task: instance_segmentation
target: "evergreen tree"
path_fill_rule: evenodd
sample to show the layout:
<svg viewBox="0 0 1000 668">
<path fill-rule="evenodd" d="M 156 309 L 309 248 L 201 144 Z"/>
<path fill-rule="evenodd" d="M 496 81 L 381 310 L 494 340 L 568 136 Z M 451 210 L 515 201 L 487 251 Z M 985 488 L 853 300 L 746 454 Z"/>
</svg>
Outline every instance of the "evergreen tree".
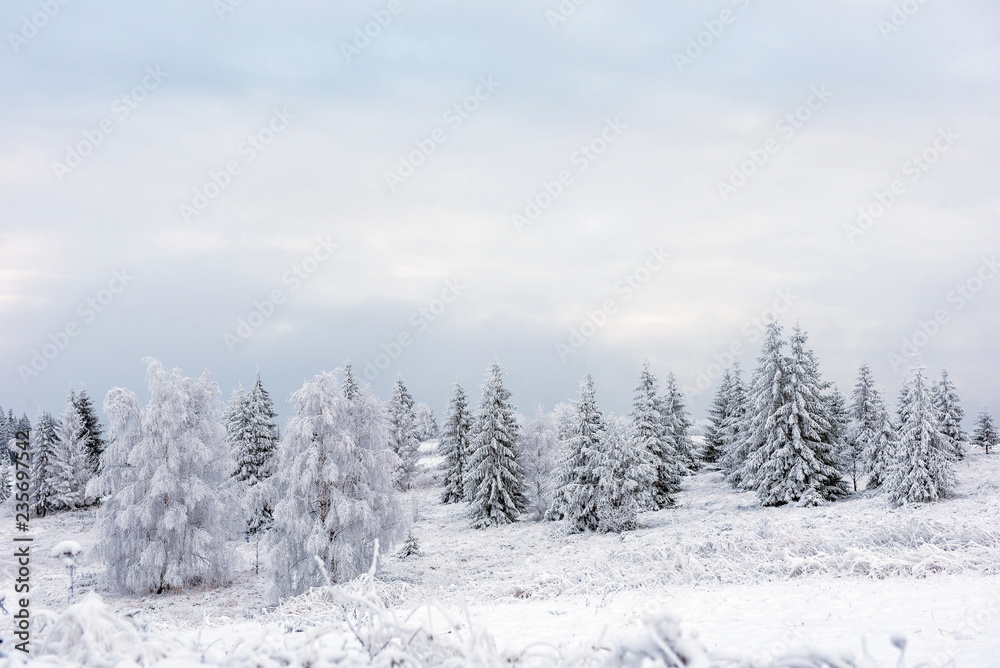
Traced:
<svg viewBox="0 0 1000 668">
<path fill-rule="evenodd" d="M 898 504 L 933 501 L 947 496 L 954 484 L 954 474 L 950 468 L 953 455 L 952 444 L 948 436 L 942 431 L 932 394 L 924 378 L 922 369 L 917 368 L 905 394 L 906 403 L 901 409 L 901 414 L 907 417 L 902 426 L 895 464 L 886 482 L 885 487 L 892 501 Z"/>
<path fill-rule="evenodd" d="M 11 440 L 15 438 L 16 423 L 11 409 L 8 414 L 4 414 L 2 408 L 0 408 L 0 463 L 8 463 L 13 465 L 15 460 L 15 454 L 9 447 Z"/>
<path fill-rule="evenodd" d="M 80 416 L 84 435 L 87 458 L 93 474 L 98 473 L 100 456 L 106 446 L 103 436 L 103 428 L 97 416 L 93 403 L 86 390 L 82 389 L 76 396 L 71 393 L 72 400 Z"/>
<path fill-rule="evenodd" d="M 791 356 L 784 362 L 786 370 L 778 390 L 779 402 L 771 418 L 775 424 L 769 438 L 753 451 L 750 480 L 764 507 L 796 502 L 802 505 L 815 505 L 844 496 L 848 492 L 838 469 L 837 451 L 837 428 L 831 407 L 833 403 L 822 391 L 828 386 L 822 382 L 814 355 L 807 347 L 807 336 L 797 325 L 790 340 Z"/>
<path fill-rule="evenodd" d="M 554 492 L 555 474 L 559 456 L 559 444 L 558 427 L 552 415 L 546 414 L 540 405 L 533 419 L 529 421 L 522 433 L 521 444 L 519 448 L 522 460 L 528 507 L 534 513 L 536 521 L 542 519 L 553 501 Z"/>
<path fill-rule="evenodd" d="M 643 508 L 660 509 L 674 505 L 673 497 L 680 489 L 680 478 L 683 468 L 681 457 L 676 447 L 675 434 L 670 420 L 665 421 L 658 396 L 657 381 L 648 362 L 644 362 L 636 389 L 630 416 L 634 440 L 642 450 L 640 459 L 642 463 L 636 472 L 643 495 L 638 499 Z"/>
<path fill-rule="evenodd" d="M 994 422 L 993 417 L 989 410 L 984 408 L 977 418 L 976 428 L 971 442 L 976 446 L 984 449 L 984 453 L 988 455 L 991 448 L 996 448 L 1000 441 L 1000 434 Z"/>
<path fill-rule="evenodd" d="M 472 492 L 470 511 L 473 527 L 482 528 L 514 522 L 526 506 L 522 469 L 518 449 L 518 427 L 515 415 L 516 407 L 510 402 L 511 392 L 503 386 L 502 377 L 504 373 L 499 361 L 494 359 L 487 372 L 475 424 L 473 442 L 466 473 L 466 489 Z"/>
<path fill-rule="evenodd" d="M 178 368 L 168 372 L 156 359 L 145 358 L 150 401 L 140 412 L 134 394 L 119 387 L 109 391 L 104 404 L 111 421 L 112 445 L 102 457 L 102 473 L 89 490 L 105 497 L 97 515 L 97 531 L 101 539 L 96 549 L 107 567 L 106 576 L 112 588 L 135 594 L 164 592 L 197 584 L 208 585 L 226 583 L 235 565 L 231 543 L 240 530 L 239 514 L 231 511 L 238 503 L 229 484 L 233 463 L 225 442 L 225 430 L 219 419 L 222 406 L 219 388 L 206 371 L 200 378 L 185 377 Z"/>
<path fill-rule="evenodd" d="M 745 464 L 747 455 L 750 409 L 747 389 L 742 378 L 742 372 L 739 364 L 735 362 L 729 374 L 729 384 L 725 406 L 725 417 L 722 422 L 719 437 L 722 443 L 723 456 L 720 461 L 720 468 L 726 481 L 738 489 L 742 488 L 742 471 Z"/>
<path fill-rule="evenodd" d="M 258 371 L 254 387 L 240 397 L 231 417 L 236 424 L 230 431 L 230 452 L 236 452 L 236 466 L 233 476 L 240 485 L 247 534 L 255 537 L 255 571 L 259 570 L 259 546 L 260 534 L 270 526 L 273 520 L 271 502 L 267 497 L 266 488 L 260 484 L 273 474 L 272 461 L 279 442 L 279 431 L 275 420 L 277 416 L 270 395 L 263 386 L 261 375 Z"/>
<path fill-rule="evenodd" d="M 599 523 L 598 506 L 600 495 L 598 469 L 602 462 L 604 442 L 607 437 L 604 417 L 596 403 L 594 380 L 588 373 L 581 385 L 580 396 L 576 404 L 576 420 L 568 457 L 562 464 L 565 473 L 562 477 L 563 483 L 555 500 L 560 506 L 558 512 L 568 520 L 571 533 L 597 529 Z M 656 421 L 663 427 L 658 412 Z"/>
<path fill-rule="evenodd" d="M 737 429 L 739 439 L 733 443 L 733 451 L 730 456 L 732 468 L 726 479 L 738 489 L 755 490 L 760 481 L 759 469 L 772 454 L 785 448 L 788 435 L 785 422 L 789 416 L 783 413 L 787 410 L 786 397 L 786 387 L 788 383 L 788 359 L 782 354 L 785 343 L 782 337 L 782 328 L 774 321 L 767 325 L 761 351 L 753 377 L 747 399 L 747 413 Z"/>
<path fill-rule="evenodd" d="M 883 413 L 885 409 L 882 399 L 876 387 L 869 365 L 864 362 L 859 369 L 858 378 L 851 396 L 850 415 L 850 424 L 847 438 L 846 459 L 854 490 L 858 491 L 858 480 L 867 471 L 867 462 L 880 437 L 882 427 Z"/>
<path fill-rule="evenodd" d="M 92 476 L 92 469 L 88 457 L 86 433 L 72 394 L 56 428 L 58 444 L 51 462 L 50 480 L 53 493 L 52 498 L 57 508 L 74 510 L 86 506 L 89 499 L 86 493 L 87 484 Z"/>
<path fill-rule="evenodd" d="M 952 457 L 957 460 L 964 459 L 968 437 L 961 427 L 961 423 L 965 413 L 954 385 L 950 380 L 948 370 L 943 370 L 941 381 L 935 384 L 933 391 L 933 404 L 938 413 L 938 421 L 941 432 L 947 437 L 950 444 L 949 449 Z"/>
<path fill-rule="evenodd" d="M 31 490 L 31 511 L 37 517 L 44 517 L 50 509 L 54 508 L 54 490 L 52 486 L 52 471 L 56 452 L 59 447 L 56 422 L 50 414 L 40 410 L 36 419 L 36 424 L 30 435 L 29 447 L 31 454 L 31 460 L 29 468 L 29 475 Z"/>
<path fill-rule="evenodd" d="M 438 437 L 438 427 L 432 409 L 426 403 L 419 403 L 416 407 L 415 416 L 415 429 L 418 440 L 422 442 L 432 440 Z"/>
<path fill-rule="evenodd" d="M 865 465 L 864 470 L 868 477 L 866 484 L 866 489 L 876 489 L 883 485 L 895 464 L 897 454 L 898 438 L 898 427 L 894 424 L 890 412 L 883 403 L 877 407 L 877 428 L 865 453 Z"/>
<path fill-rule="evenodd" d="M 349 360 L 345 362 L 343 386 L 343 394 L 346 400 L 356 400 L 360 395 L 360 389 L 356 380 L 351 362 Z"/>
<path fill-rule="evenodd" d="M 442 503 L 455 503 L 470 499 L 472 495 L 466 493 L 465 478 L 470 449 L 470 443 L 472 420 L 466 395 L 460 384 L 456 381 L 454 395 L 448 404 L 438 450 L 443 459 L 441 466 L 443 473 L 443 491 L 441 499 Z"/>
<path fill-rule="evenodd" d="M 708 424 L 705 431 L 705 445 L 700 458 L 707 463 L 719 463 L 725 455 L 725 449 L 723 435 L 723 426 L 728 415 L 729 395 L 731 391 L 732 380 L 730 370 L 726 369 L 712 403 L 708 410 Z"/>
<path fill-rule="evenodd" d="M 607 422 L 605 442 L 597 469 L 599 496 L 597 511 L 598 517 L 597 529 L 602 532 L 620 532 L 632 530 L 638 527 L 637 514 L 647 505 L 649 481 L 655 475 L 656 467 L 649 457 L 648 449 L 638 438 L 634 422 L 611 417 Z"/>
<path fill-rule="evenodd" d="M 661 411 L 669 432 L 681 467 L 680 471 L 682 475 L 687 475 L 697 470 L 698 462 L 694 452 L 695 448 L 689 432 L 693 424 L 684 402 L 683 394 L 679 388 L 673 371 L 668 374 L 664 397 L 661 403 Z"/>
<path fill-rule="evenodd" d="M 397 377 L 388 405 L 388 412 L 390 441 L 400 463 L 400 468 L 397 474 L 397 483 L 400 489 L 405 490 L 409 489 L 416 471 L 419 454 L 419 441 L 416 435 L 416 419 L 414 411 L 414 401 L 404 384 L 401 377 Z"/>
</svg>

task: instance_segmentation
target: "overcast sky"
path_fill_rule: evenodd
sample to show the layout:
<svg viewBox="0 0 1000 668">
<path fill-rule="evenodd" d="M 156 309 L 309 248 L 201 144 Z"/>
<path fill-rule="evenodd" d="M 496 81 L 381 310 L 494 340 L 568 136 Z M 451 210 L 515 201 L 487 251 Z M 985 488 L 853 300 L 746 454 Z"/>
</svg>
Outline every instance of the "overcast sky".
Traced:
<svg viewBox="0 0 1000 668">
<path fill-rule="evenodd" d="M 593 371 L 602 408 L 625 412 L 643 357 L 688 388 L 694 416 L 701 419 L 729 350 L 750 370 L 757 352 L 756 324 L 775 310 L 786 327 L 802 321 L 827 376 L 849 393 L 859 364 L 866 359 L 893 400 L 916 351 L 933 376 L 947 366 L 970 413 L 999 402 L 1000 280 L 994 280 L 1000 206 L 1000 6 L 994 0 L 805 2 L 789 0 L 686 2 L 388 0 L 353 2 L 7 0 L 0 9 L 0 403 L 33 416 L 39 407 L 59 412 L 70 388 L 86 387 L 98 401 L 115 384 L 142 390 L 146 355 L 195 375 L 209 368 L 225 394 L 260 369 L 284 416 L 286 396 L 319 370 L 333 370 L 349 358 L 384 398 L 397 374 L 440 415 L 456 377 L 476 396 L 487 363 L 498 354 L 521 411 L 573 398 L 586 371 Z"/>
</svg>

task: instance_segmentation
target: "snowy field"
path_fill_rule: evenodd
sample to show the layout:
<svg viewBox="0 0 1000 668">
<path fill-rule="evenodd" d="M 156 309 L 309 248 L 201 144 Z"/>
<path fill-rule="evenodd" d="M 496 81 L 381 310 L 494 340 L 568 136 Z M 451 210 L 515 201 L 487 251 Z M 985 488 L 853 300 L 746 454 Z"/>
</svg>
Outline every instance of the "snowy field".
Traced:
<svg viewBox="0 0 1000 668">
<path fill-rule="evenodd" d="M 600 665 L 618 648 L 634 647 L 650 637 L 646 625 L 671 616 L 707 650 L 712 662 L 689 665 L 898 665 L 900 638 L 907 642 L 902 666 L 999 666 L 1000 655 L 1000 456 L 974 454 L 958 464 L 959 486 L 955 499 L 893 510 L 882 496 L 865 495 L 817 508 L 760 508 L 753 494 L 734 492 L 715 471 L 705 471 L 686 479 L 676 508 L 641 515 L 642 528 L 625 534 L 566 534 L 563 523 L 524 522 L 483 531 L 470 530 L 461 505 L 441 505 L 433 443 L 425 443 L 418 488 L 407 499 L 421 553 L 402 559 L 393 551 L 384 557 L 372 590 L 361 582 L 313 591 L 270 611 L 265 607 L 264 576 L 253 573 L 253 544 L 239 544 L 247 565 L 232 586 L 141 598 L 110 598 L 100 585 L 101 566 L 93 559 L 93 510 L 58 514 L 32 521 L 35 538 L 32 567 L 36 665 L 307 665 L 364 664 L 372 658 L 357 636 L 376 649 L 373 663 L 388 665 L 405 653 L 427 663 L 473 664 Z M 47 556 L 53 545 L 70 538 L 85 548 L 76 577 L 78 606 L 67 612 L 67 575 L 60 561 Z M 781 657 L 805 647 L 844 663 L 796 663 Z M 0 559 L 0 569 L 9 610 L 16 564 L 8 550 Z M 86 594 L 90 591 L 106 599 L 107 609 Z"/>
</svg>

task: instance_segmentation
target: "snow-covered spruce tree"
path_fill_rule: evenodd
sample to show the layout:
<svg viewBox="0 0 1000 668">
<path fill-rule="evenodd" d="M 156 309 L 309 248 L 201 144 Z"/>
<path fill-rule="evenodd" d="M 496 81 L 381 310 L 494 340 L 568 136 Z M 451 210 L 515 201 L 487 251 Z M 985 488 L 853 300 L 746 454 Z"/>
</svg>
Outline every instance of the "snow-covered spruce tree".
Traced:
<svg viewBox="0 0 1000 668">
<path fill-rule="evenodd" d="M 733 450 L 731 454 L 732 468 L 726 478 L 737 489 L 755 490 L 760 481 L 759 468 L 769 457 L 770 453 L 784 448 L 788 439 L 786 389 L 788 383 L 789 361 L 783 354 L 785 343 L 782 336 L 782 328 L 774 321 L 767 325 L 761 351 L 747 397 L 747 413 L 738 428 L 739 438 L 732 444 Z"/>
<path fill-rule="evenodd" d="M 898 504 L 934 501 L 947 496 L 955 483 L 952 467 L 953 450 L 949 437 L 942 431 L 931 390 L 927 385 L 921 368 L 917 368 L 911 381 L 907 384 L 906 405 L 901 408 L 901 413 L 907 417 L 901 427 L 899 444 L 896 450 L 896 460 L 884 486 L 892 502 Z"/>
<path fill-rule="evenodd" d="M 356 400 L 360 395 L 360 388 L 356 380 L 351 362 L 349 360 L 345 362 L 343 380 L 343 385 L 342 389 L 345 399 L 350 400 Z"/>
<path fill-rule="evenodd" d="M 443 490 L 441 498 L 442 503 L 456 503 L 468 499 L 465 487 L 465 475 L 470 449 L 472 418 L 469 410 L 467 397 L 460 383 L 456 380 L 454 395 L 449 401 L 438 447 L 439 454 L 443 457 L 441 466 L 443 474 Z"/>
<path fill-rule="evenodd" d="M 602 450 L 607 437 L 604 417 L 596 403 L 594 381 L 589 373 L 585 379 L 581 384 L 580 396 L 576 404 L 577 416 L 568 456 L 562 463 L 564 474 L 560 476 L 562 484 L 554 502 L 560 505 L 558 512 L 568 521 L 571 533 L 598 529 L 598 504 L 600 497 L 598 470 L 602 460 Z"/>
<path fill-rule="evenodd" d="M 503 384 L 504 371 L 498 360 L 494 359 L 487 371 L 479 407 L 474 425 L 471 449 L 466 472 L 466 489 L 471 493 L 469 509 L 473 527 L 478 529 L 515 522 L 520 513 L 526 509 L 527 501 L 524 490 L 523 473 L 518 450 L 518 426 L 515 414 L 516 408 L 510 400 L 511 393 Z"/>
<path fill-rule="evenodd" d="M 958 461 L 964 458 L 968 442 L 968 436 L 962 429 L 961 424 L 965 414 L 955 386 L 951 381 L 947 370 L 943 370 L 941 380 L 933 386 L 933 400 L 934 406 L 938 413 L 938 419 L 941 432 L 949 439 L 951 456 Z"/>
<path fill-rule="evenodd" d="M 719 463 L 725 455 L 723 436 L 723 425 L 726 420 L 732 380 L 730 370 L 726 369 L 712 403 L 708 410 L 708 424 L 705 431 L 705 445 L 700 455 L 703 462 L 708 463 Z"/>
<path fill-rule="evenodd" d="M 416 434 L 416 419 L 414 411 L 414 401 L 404 384 L 401 377 L 397 377 L 387 407 L 390 440 L 392 447 L 398 458 L 400 467 L 397 473 L 397 484 L 401 490 L 409 489 L 416 471 L 419 454 L 419 441 Z"/>
<path fill-rule="evenodd" d="M 719 461 L 719 466 L 725 480 L 735 487 L 740 488 L 742 468 L 746 460 L 747 436 L 749 427 L 750 409 L 747 388 L 743 380 L 739 363 L 735 363 L 729 373 L 729 387 L 726 395 L 725 414 L 719 434 L 722 444 L 723 455 Z"/>
<path fill-rule="evenodd" d="M 648 362 L 644 362 L 635 391 L 632 410 L 629 415 L 632 425 L 632 434 L 638 447 L 643 450 L 639 459 L 641 463 L 634 475 L 639 476 L 639 486 L 643 491 L 639 502 L 644 509 L 662 509 L 674 504 L 673 496 L 680 490 L 680 477 L 684 466 L 676 447 L 674 432 L 671 427 L 671 421 L 662 419 L 664 412 L 658 395 L 657 380 Z"/>
<path fill-rule="evenodd" d="M 578 457 L 574 450 L 574 443 L 573 438 L 575 433 L 577 410 L 573 402 L 561 402 L 553 408 L 553 418 L 556 424 L 558 444 L 558 453 L 556 465 L 553 497 L 544 519 L 554 521 L 565 519 L 564 509 L 566 504 L 568 494 L 575 476 L 575 470 Z"/>
<path fill-rule="evenodd" d="M 103 437 L 103 430 L 92 401 L 85 388 L 77 394 L 71 394 L 71 398 L 80 416 L 84 435 L 87 458 L 93 474 L 97 474 L 101 455 L 105 447 L 105 441 Z"/>
<path fill-rule="evenodd" d="M 90 498 L 86 492 L 93 470 L 90 465 L 86 448 L 86 436 L 80 415 L 71 396 L 56 427 L 58 443 L 50 464 L 50 477 L 54 507 L 71 510 L 81 508 L 87 505 Z"/>
<path fill-rule="evenodd" d="M 54 507 L 54 490 L 52 486 L 52 468 L 56 451 L 59 445 L 56 429 L 56 422 L 50 414 L 40 410 L 36 419 L 36 424 L 30 435 L 29 448 L 31 455 L 29 470 L 29 475 L 31 490 L 31 512 L 37 517 L 44 517 L 50 509 Z"/>
<path fill-rule="evenodd" d="M 555 490 L 555 477 L 559 456 L 559 446 L 558 427 L 553 416 L 544 412 L 543 408 L 538 406 L 535 417 L 528 421 L 521 435 L 520 453 L 524 470 L 524 477 L 529 510 L 533 513 L 534 519 L 541 520 L 552 503 Z"/>
<path fill-rule="evenodd" d="M 432 409 L 426 403 L 420 403 L 416 405 L 415 417 L 415 429 L 418 440 L 422 442 L 432 440 L 438 437 L 438 427 Z"/>
<path fill-rule="evenodd" d="M 972 439 L 972 444 L 976 447 L 983 448 L 985 454 L 989 454 L 991 449 L 995 449 L 1000 443 L 1000 433 L 995 424 L 991 412 L 985 407 L 977 417 L 976 426 Z"/>
<path fill-rule="evenodd" d="M 831 408 L 833 402 L 822 391 L 828 386 L 822 382 L 814 355 L 807 347 L 807 335 L 796 325 L 790 341 L 791 354 L 787 360 L 780 403 L 773 414 L 774 428 L 760 446 L 753 451 L 750 484 L 757 492 L 762 505 L 771 506 L 795 503 L 802 505 L 815 505 L 845 496 L 848 488 L 838 468 L 836 420 Z"/>
<path fill-rule="evenodd" d="M 238 503 L 231 485 L 232 459 L 225 444 L 225 430 L 219 419 L 222 407 L 219 387 L 206 372 L 198 378 L 185 377 L 179 369 L 168 371 L 156 359 L 145 358 L 150 401 L 140 412 L 133 393 L 116 387 L 109 392 L 104 403 L 110 419 L 113 444 L 102 456 L 102 473 L 91 489 L 107 495 L 98 512 L 97 527 L 100 540 L 96 549 L 107 568 L 106 575 L 111 588 L 135 594 L 169 591 L 200 584 L 221 584 L 228 580 L 235 564 L 231 544 L 241 529 L 240 515 L 231 511 Z"/>
<path fill-rule="evenodd" d="M 686 407 L 683 394 L 678 385 L 675 374 L 671 371 L 667 377 L 666 385 L 660 406 L 664 421 L 672 435 L 672 439 L 681 467 L 681 475 L 688 475 L 696 471 L 700 465 L 695 452 L 695 447 L 689 431 L 694 424 Z"/>
<path fill-rule="evenodd" d="M 845 463 L 852 482 L 854 491 L 858 491 L 858 481 L 867 472 L 869 457 L 879 439 L 885 407 L 868 364 L 863 362 L 859 369 L 857 381 L 852 392 L 849 413 L 850 419 L 845 450 Z"/>
<path fill-rule="evenodd" d="M 865 451 L 864 470 L 867 475 L 866 489 L 875 489 L 882 486 L 890 473 L 896 461 L 899 433 L 899 427 L 894 423 L 891 413 L 883 402 L 878 408 L 876 423 L 877 427 L 872 440 Z"/>
<path fill-rule="evenodd" d="M 349 580 L 370 567 L 378 544 L 384 553 L 406 532 L 404 517 L 395 487 L 399 459 L 393 450 L 384 409 L 367 385 L 358 388 L 355 398 L 346 400 L 334 374 L 321 372 L 290 397 L 296 415 L 288 422 L 277 452 L 275 473 L 266 483 L 274 488 L 274 522 L 264 538 L 271 581 L 270 596 L 273 601 L 303 592 L 310 587 Z"/>
<path fill-rule="evenodd" d="M 235 422 L 228 434 L 230 451 L 235 452 L 236 466 L 233 476 L 241 485 L 247 530 L 250 535 L 256 535 L 269 526 L 272 518 L 270 502 L 257 486 L 272 475 L 272 460 L 279 441 L 279 431 L 275 419 L 277 415 L 269 394 L 263 385 L 259 371 L 253 387 L 241 397 L 237 405 L 238 416 L 231 415 L 231 425 Z"/>
<path fill-rule="evenodd" d="M 647 448 L 639 441 L 633 421 L 611 417 L 607 420 L 605 439 L 596 472 L 598 480 L 597 529 L 602 532 L 620 532 L 632 530 L 638 527 L 637 515 L 647 505 L 649 480 L 655 475 L 655 465 L 650 461 Z"/>
</svg>

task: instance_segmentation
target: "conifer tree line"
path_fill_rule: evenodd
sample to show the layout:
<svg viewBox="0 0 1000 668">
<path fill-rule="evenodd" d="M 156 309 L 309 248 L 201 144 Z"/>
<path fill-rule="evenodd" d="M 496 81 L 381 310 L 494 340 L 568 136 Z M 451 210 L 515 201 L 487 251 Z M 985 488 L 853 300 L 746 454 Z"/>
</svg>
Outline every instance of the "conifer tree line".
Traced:
<svg viewBox="0 0 1000 668">
<path fill-rule="evenodd" d="M 947 370 L 937 382 L 929 380 L 922 366 L 912 369 L 900 392 L 897 410 L 891 411 L 867 364 L 862 364 L 850 398 L 845 399 L 833 384 L 823 380 L 805 332 L 797 325 L 787 341 L 779 324 L 768 324 L 759 359 L 750 379 L 745 384 L 738 364 L 725 372 L 709 411 L 703 460 L 716 463 L 729 483 L 738 489 L 756 492 L 762 506 L 789 504 L 811 505 L 835 500 L 865 489 L 884 492 L 894 504 L 932 501 L 947 497 L 954 488 L 954 463 L 964 458 L 969 447 L 994 448 L 998 436 L 988 410 L 979 415 L 975 434 L 971 438 L 961 428 L 964 410 Z"/>
<path fill-rule="evenodd" d="M 0 408 L 0 503 L 11 496 L 14 471 L 13 464 L 17 452 L 29 452 L 29 485 L 30 493 L 29 510 L 35 517 L 42 517 L 51 511 L 79 509 L 93 504 L 93 499 L 86 494 L 86 485 L 98 472 L 100 458 L 105 446 L 102 427 L 92 401 L 86 390 L 78 392 L 71 391 L 63 411 L 58 417 L 53 417 L 50 413 L 40 410 L 33 425 L 26 414 L 17 419 L 9 409 L 5 415 Z"/>
<path fill-rule="evenodd" d="M 673 372 L 661 382 L 647 362 L 639 369 L 630 410 L 622 417 L 601 411 L 596 380 L 588 373 L 574 401 L 520 416 L 499 360 L 491 361 L 476 395 L 470 396 L 457 380 L 439 426 L 429 406 L 416 402 L 400 376 L 385 402 L 367 384 L 359 383 L 348 361 L 340 371 L 319 373 L 289 397 L 294 414 L 280 430 L 274 405 L 259 371 L 249 391 L 237 386 L 226 404 L 212 376 L 189 377 L 150 358 L 144 359 L 149 402 L 141 406 L 133 391 L 115 387 L 104 397 L 105 430 L 87 391 L 71 392 L 59 416 L 40 411 L 34 422 L 0 411 L 2 498 L 10 497 L 10 464 L 19 438 L 30 451 L 31 509 L 33 515 L 96 506 L 97 552 L 107 564 L 108 584 L 122 591 L 141 594 L 228 581 L 237 565 L 232 540 L 252 543 L 252 566 L 266 577 L 272 600 L 358 575 L 370 567 L 374 557 L 411 533 L 400 495 L 429 480 L 419 465 L 422 443 L 434 444 L 440 457 L 441 503 L 463 505 L 470 528 L 485 529 L 528 519 L 562 522 L 569 532 L 622 532 L 638 528 L 640 513 L 674 507 L 685 478 L 704 468 L 718 470 L 731 487 L 755 493 L 762 506 L 821 504 L 867 490 L 886 494 L 894 505 L 947 498 L 955 486 L 954 464 L 975 448 L 989 454 L 1000 441 L 991 413 L 983 410 L 971 435 L 961 429 L 965 411 L 947 371 L 933 382 L 922 368 L 912 369 L 893 411 L 864 363 L 849 398 L 823 378 L 806 333 L 797 325 L 787 338 L 779 323 L 770 323 L 750 378 L 736 365 L 726 371 L 711 406 L 702 443 L 696 446 L 691 415 Z"/>
</svg>

